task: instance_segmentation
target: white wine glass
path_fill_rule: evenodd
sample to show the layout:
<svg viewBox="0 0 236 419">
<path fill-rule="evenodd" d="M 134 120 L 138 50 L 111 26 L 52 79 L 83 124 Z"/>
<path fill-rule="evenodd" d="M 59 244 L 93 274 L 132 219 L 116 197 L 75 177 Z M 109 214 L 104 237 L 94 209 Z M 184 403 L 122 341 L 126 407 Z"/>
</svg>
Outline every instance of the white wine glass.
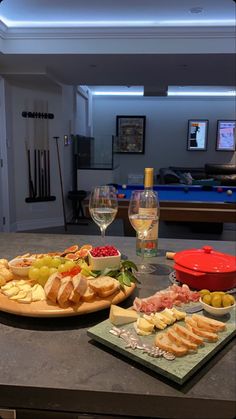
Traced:
<svg viewBox="0 0 236 419">
<path fill-rule="evenodd" d="M 141 263 L 138 267 L 138 273 L 150 273 L 155 271 L 157 269 L 152 265 L 144 262 L 144 254 L 145 240 L 150 229 L 157 223 L 158 219 L 158 214 L 159 204 L 157 194 L 152 190 L 143 189 L 145 190 L 136 190 L 132 191 L 131 198 L 129 204 L 128 214 L 130 222 L 132 226 L 136 231 L 141 243 Z"/>
<path fill-rule="evenodd" d="M 98 186 L 94 188 L 91 192 L 89 202 L 89 210 L 92 218 L 95 223 L 99 226 L 101 233 L 102 241 L 105 242 L 105 233 L 106 229 L 114 220 L 116 216 L 118 210 L 118 206 L 116 189 L 112 186 L 108 185 Z"/>
</svg>

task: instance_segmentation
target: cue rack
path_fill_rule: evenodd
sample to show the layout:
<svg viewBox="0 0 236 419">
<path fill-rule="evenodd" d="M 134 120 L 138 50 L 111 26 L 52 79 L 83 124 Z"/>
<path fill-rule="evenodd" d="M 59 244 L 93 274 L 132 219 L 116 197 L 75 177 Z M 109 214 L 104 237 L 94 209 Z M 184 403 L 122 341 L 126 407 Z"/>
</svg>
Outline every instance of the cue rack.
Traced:
<svg viewBox="0 0 236 419">
<path fill-rule="evenodd" d="M 25 109 L 22 115 L 25 119 L 25 146 L 27 162 L 28 188 L 28 197 L 25 198 L 25 202 L 30 203 L 48 201 L 53 201 L 57 198 L 51 195 L 50 174 L 50 160 L 49 137 L 49 126 L 50 120 L 54 118 L 53 114 L 48 113 L 48 101 L 36 100 L 33 103 L 33 111 L 28 111 L 29 107 L 26 99 L 25 104 Z"/>
</svg>

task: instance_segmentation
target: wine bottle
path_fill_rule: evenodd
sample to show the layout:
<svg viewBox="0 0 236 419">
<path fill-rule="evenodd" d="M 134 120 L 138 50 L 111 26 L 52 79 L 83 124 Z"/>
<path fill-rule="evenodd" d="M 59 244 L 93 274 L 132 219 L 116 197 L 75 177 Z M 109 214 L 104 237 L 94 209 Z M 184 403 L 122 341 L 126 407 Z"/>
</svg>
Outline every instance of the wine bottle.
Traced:
<svg viewBox="0 0 236 419">
<path fill-rule="evenodd" d="M 157 255 L 158 243 L 158 238 L 159 216 L 159 209 L 154 208 L 149 209 L 143 208 L 141 210 L 142 212 L 147 211 L 154 213 L 155 216 L 157 212 L 157 221 L 153 224 L 152 228 L 148 231 L 147 236 L 144 242 L 144 257 L 153 257 Z M 144 175 L 144 189 L 149 190 L 153 190 L 153 168 L 145 168 Z M 141 249 L 142 243 L 138 236 L 136 238 L 136 254 L 139 255 L 141 254 Z"/>
</svg>

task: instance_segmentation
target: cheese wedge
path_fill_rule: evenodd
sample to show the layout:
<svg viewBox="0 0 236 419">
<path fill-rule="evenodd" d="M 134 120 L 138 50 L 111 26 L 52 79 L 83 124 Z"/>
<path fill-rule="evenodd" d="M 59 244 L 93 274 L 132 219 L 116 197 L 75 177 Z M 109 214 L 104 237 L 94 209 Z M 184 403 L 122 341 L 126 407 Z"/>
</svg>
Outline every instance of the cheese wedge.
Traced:
<svg viewBox="0 0 236 419">
<path fill-rule="evenodd" d="M 125 309 L 115 305 L 111 305 L 110 310 L 109 319 L 111 322 L 113 324 L 117 326 L 134 322 L 138 319 L 138 315 L 136 311 L 129 309 Z"/>
</svg>

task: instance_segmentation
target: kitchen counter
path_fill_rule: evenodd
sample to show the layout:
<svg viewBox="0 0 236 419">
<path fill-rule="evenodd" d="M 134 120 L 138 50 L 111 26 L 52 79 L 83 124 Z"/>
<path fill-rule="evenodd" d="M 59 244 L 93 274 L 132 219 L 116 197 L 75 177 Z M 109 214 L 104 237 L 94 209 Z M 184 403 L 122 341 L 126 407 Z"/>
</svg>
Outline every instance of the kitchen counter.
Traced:
<svg viewBox="0 0 236 419">
<path fill-rule="evenodd" d="M 87 336 L 87 329 L 108 317 L 110 311 L 106 309 L 99 312 L 66 318 L 31 318 L 8 314 L 0 311 L 0 417 L 2 409 L 17 409 L 17 418 L 83 418 L 85 413 L 89 419 L 94 418 L 136 417 L 145 418 L 225 418 L 233 418 L 236 414 L 235 393 L 236 385 L 235 362 L 235 347 L 233 339 L 194 375 L 185 385 L 179 386 L 130 360 L 95 342 Z M 205 244 L 209 244 L 217 250 L 235 255 L 235 243 L 231 242 L 186 240 L 170 239 L 159 239 L 159 256 L 150 260 L 156 265 L 156 273 L 142 277 L 140 288 L 121 304 L 124 308 L 132 305 L 133 298 L 137 295 L 145 297 L 160 289 L 170 285 L 169 275 L 173 268 L 173 261 L 165 258 L 166 251 L 177 251 L 188 248 L 198 248 Z M 85 236 L 14 233 L 0 233 L 0 258 L 10 259 L 17 255 L 28 252 L 35 253 L 63 250 L 70 245 L 90 243 L 95 246 L 101 244 L 99 236 Z M 106 237 L 107 244 L 113 244 L 121 250 L 122 254 L 137 262 L 139 258 L 135 255 L 135 237 Z"/>
</svg>

